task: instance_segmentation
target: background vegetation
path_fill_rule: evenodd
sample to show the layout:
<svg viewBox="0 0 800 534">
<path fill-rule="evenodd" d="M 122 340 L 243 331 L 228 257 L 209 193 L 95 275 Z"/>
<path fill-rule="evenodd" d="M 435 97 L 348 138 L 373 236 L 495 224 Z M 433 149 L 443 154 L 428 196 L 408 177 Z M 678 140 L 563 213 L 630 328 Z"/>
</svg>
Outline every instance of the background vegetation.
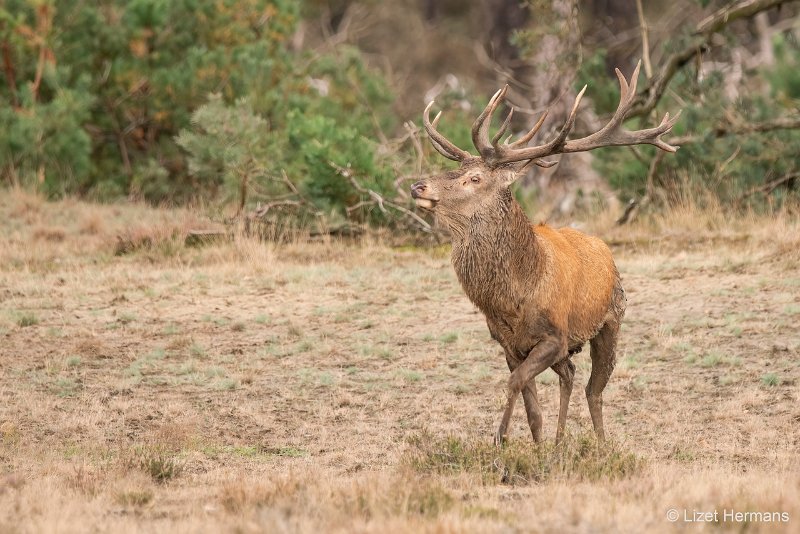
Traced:
<svg viewBox="0 0 800 534">
<path fill-rule="evenodd" d="M 642 104 L 630 123 L 640 125 L 654 120 L 655 112 L 684 110 L 674 133 L 684 148 L 674 157 L 663 158 L 648 149 L 599 151 L 592 161 L 561 165 L 553 172 L 530 176 L 521 199 L 543 198 L 543 193 L 581 198 L 612 188 L 619 198 L 663 205 L 686 193 L 687 184 L 735 208 L 774 209 L 796 195 L 800 84 L 797 2 L 768 1 L 718 2 L 683 0 L 670 7 L 646 6 L 637 13 L 635 0 L 593 1 L 531 0 L 527 2 L 484 0 L 465 10 L 459 1 L 439 0 L 394 2 L 223 0 L 103 0 L 9 0 L 0 7 L 0 52 L 4 77 L 0 86 L 0 182 L 37 189 L 49 196 L 80 195 L 102 200 L 128 198 L 175 203 L 197 200 L 241 214 L 297 218 L 329 224 L 344 222 L 428 226 L 412 209 L 406 191 L 409 182 L 440 163 L 415 125 L 424 102 L 434 96 L 447 113 L 442 129 L 464 146 L 469 146 L 468 126 L 483 101 L 501 83 L 512 84 L 511 101 L 518 109 L 516 129 L 523 130 L 545 106 L 589 80 L 591 98 L 578 129 L 596 128 L 617 103 L 614 65 L 629 74 L 637 58 L 646 57 L 640 87 Z M 716 12 L 747 4 L 747 12 L 708 27 Z M 598 174 L 596 182 L 570 185 L 569 176 L 586 176 Z M 562 212 L 581 202 L 560 203 Z M 557 103 L 551 128 L 558 127 Z"/>
</svg>

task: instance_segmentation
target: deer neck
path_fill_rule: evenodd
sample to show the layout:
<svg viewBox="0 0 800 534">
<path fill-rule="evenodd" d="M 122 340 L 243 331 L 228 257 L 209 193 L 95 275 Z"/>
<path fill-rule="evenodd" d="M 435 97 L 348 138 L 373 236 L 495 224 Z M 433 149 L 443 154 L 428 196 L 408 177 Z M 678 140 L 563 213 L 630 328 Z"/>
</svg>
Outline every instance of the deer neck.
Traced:
<svg viewBox="0 0 800 534">
<path fill-rule="evenodd" d="M 453 230 L 452 262 L 458 278 L 466 294 L 484 313 L 513 312 L 518 302 L 524 295 L 523 288 L 530 290 L 530 282 L 539 279 L 539 274 L 543 267 L 538 243 L 529 220 L 509 191 L 502 194 L 499 208 L 475 215 Z"/>
</svg>

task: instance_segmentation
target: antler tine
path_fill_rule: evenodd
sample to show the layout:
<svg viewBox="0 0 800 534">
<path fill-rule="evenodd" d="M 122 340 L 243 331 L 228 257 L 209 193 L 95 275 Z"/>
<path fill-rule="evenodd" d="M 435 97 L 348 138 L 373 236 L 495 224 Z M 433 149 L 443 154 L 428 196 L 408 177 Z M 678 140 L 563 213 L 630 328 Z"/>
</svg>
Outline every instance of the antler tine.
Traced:
<svg viewBox="0 0 800 534">
<path fill-rule="evenodd" d="M 512 143 L 505 143 L 510 148 L 515 148 L 524 147 L 535 135 L 540 129 L 549 113 L 549 109 L 546 109 L 534 125 L 526 134 L 516 141 Z"/>
<path fill-rule="evenodd" d="M 492 116 L 499 103 L 503 101 L 509 86 L 507 85 L 497 91 L 492 97 L 484 110 L 477 118 L 473 124 L 472 129 L 472 139 L 474 145 L 483 158 L 489 157 L 495 152 L 495 148 L 488 138 L 488 132 Z"/>
<path fill-rule="evenodd" d="M 538 166 L 544 168 L 549 168 L 557 164 L 559 162 L 557 161 L 550 161 L 538 159 L 534 160 L 533 159 L 533 163 Z"/>
<path fill-rule="evenodd" d="M 437 142 L 431 137 L 428 137 L 432 145 L 439 153 L 443 155 L 449 159 L 456 161 L 460 161 L 455 156 L 450 154 L 444 147 Z"/>
<path fill-rule="evenodd" d="M 639 60 L 635 68 L 631 78 L 630 84 L 618 68 L 615 68 L 615 72 L 618 78 L 620 86 L 620 100 L 617 108 L 609 124 L 618 125 L 622 123 L 636 95 L 636 91 L 641 64 L 641 60 Z"/>
<path fill-rule="evenodd" d="M 653 128 L 642 130 L 638 133 L 652 137 L 652 142 L 649 143 L 659 148 L 668 152 L 676 152 L 679 146 L 669 144 L 664 141 L 660 137 L 666 133 L 668 133 L 677 121 L 681 114 L 682 110 L 679 110 L 675 115 L 675 116 L 670 119 L 670 114 L 667 112 L 659 125 Z"/>
<path fill-rule="evenodd" d="M 511 108 L 506 118 L 500 128 L 491 141 L 492 147 L 496 148 L 498 142 L 502 137 L 506 131 L 510 123 L 511 119 L 513 115 L 513 108 Z"/>
<path fill-rule="evenodd" d="M 584 85 L 582 89 L 578 94 L 575 99 L 573 106 L 569 115 L 557 137 L 545 146 L 550 148 L 550 150 L 559 148 L 564 143 L 574 124 L 579 104 L 584 94 L 587 89 L 588 85 Z"/>
<path fill-rule="evenodd" d="M 430 110 L 435 101 L 431 101 L 426 107 L 423 113 L 423 123 L 433 146 L 441 154 L 447 158 L 456 161 L 462 161 L 467 158 L 472 157 L 469 153 L 459 148 L 436 130 L 436 126 L 441 116 L 441 111 L 437 114 L 432 124 L 429 115 Z"/>
</svg>

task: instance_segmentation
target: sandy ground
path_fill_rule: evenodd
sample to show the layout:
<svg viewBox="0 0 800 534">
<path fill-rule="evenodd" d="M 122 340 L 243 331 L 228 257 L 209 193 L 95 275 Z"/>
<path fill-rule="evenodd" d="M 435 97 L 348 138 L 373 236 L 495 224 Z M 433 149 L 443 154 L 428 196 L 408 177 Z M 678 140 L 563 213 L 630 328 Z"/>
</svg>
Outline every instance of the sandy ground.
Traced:
<svg viewBox="0 0 800 534">
<path fill-rule="evenodd" d="M 641 467 L 629 474 L 592 479 L 577 471 L 542 482 L 512 483 L 467 470 L 436 474 L 411 465 L 415 437 L 437 440 L 452 436 L 470 443 L 490 443 L 502 409 L 507 372 L 500 348 L 490 339 L 484 321 L 460 291 L 444 247 L 423 249 L 366 244 L 319 244 L 267 245 L 243 239 L 196 249 L 182 247 L 179 230 L 194 223 L 190 214 L 65 202 L 53 205 L 18 193 L 1 201 L 0 280 L 0 532 L 164 531 L 316 531 L 547 532 L 800 531 L 800 277 L 797 222 L 781 223 L 774 235 L 723 228 L 692 232 L 610 236 L 629 299 L 616 368 L 605 394 L 606 429 L 618 447 L 637 458 Z M 573 436 L 591 435 L 591 425 L 582 389 L 589 372 L 588 349 L 574 358 L 578 369 L 567 429 Z M 548 441 L 554 438 L 558 396 L 557 377 L 549 370 L 538 379 Z M 154 236 L 149 245 L 122 256 L 113 256 L 116 236 Z M 533 447 L 520 405 L 511 432 L 516 444 Z"/>
</svg>

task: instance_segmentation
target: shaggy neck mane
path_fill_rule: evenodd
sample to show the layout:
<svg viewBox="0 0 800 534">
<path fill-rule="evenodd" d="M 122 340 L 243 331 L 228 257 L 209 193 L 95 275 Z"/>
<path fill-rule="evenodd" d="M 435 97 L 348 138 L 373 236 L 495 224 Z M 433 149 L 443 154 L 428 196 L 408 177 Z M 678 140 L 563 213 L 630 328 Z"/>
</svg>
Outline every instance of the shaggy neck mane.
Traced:
<svg viewBox="0 0 800 534">
<path fill-rule="evenodd" d="M 459 280 L 467 296 L 485 313 L 498 312 L 498 306 L 503 308 L 513 304 L 519 299 L 518 289 L 539 278 L 542 267 L 538 243 L 529 220 L 509 190 L 504 190 L 490 209 L 483 210 L 470 218 L 452 222 L 453 239 L 452 262 Z"/>
</svg>

